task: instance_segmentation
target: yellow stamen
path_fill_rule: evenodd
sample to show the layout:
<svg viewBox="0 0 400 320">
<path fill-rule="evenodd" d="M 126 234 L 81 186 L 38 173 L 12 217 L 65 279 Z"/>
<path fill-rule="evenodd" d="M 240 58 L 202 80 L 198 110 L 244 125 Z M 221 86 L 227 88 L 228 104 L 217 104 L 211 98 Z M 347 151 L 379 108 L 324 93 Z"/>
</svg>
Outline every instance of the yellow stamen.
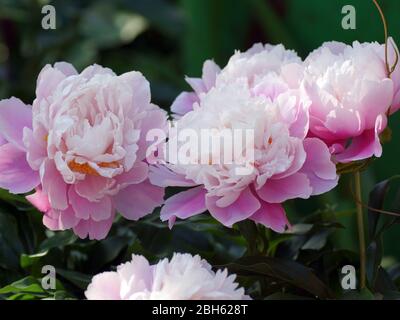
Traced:
<svg viewBox="0 0 400 320">
<path fill-rule="evenodd" d="M 77 172 L 84 174 L 94 175 L 98 176 L 99 174 L 98 172 L 87 163 L 77 163 L 74 159 L 67 164 L 72 171 Z M 98 163 L 98 166 L 104 168 L 118 168 L 120 164 L 116 161 L 111 161 L 113 162 L 102 162 Z"/>
</svg>

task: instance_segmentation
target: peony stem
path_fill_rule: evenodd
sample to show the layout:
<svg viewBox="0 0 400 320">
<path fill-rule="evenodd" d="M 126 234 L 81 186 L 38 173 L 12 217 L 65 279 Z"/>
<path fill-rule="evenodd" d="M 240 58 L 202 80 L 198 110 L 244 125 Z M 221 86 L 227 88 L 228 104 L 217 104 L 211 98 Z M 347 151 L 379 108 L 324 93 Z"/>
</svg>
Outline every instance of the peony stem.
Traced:
<svg viewBox="0 0 400 320">
<path fill-rule="evenodd" d="M 355 188 L 356 203 L 357 215 L 357 221 L 359 240 L 360 264 L 360 289 L 364 289 L 366 286 L 366 248 L 365 244 L 364 225 L 361 189 L 361 175 L 359 171 L 354 172 Z"/>
</svg>

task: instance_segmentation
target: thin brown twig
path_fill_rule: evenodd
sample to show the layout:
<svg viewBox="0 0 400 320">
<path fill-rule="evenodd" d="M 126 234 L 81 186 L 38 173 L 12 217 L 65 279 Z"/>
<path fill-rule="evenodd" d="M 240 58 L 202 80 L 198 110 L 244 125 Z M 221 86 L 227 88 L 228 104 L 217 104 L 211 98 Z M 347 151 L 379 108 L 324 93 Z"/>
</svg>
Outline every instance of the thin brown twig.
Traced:
<svg viewBox="0 0 400 320">
<path fill-rule="evenodd" d="M 389 66 L 388 59 L 388 45 L 387 47 L 388 32 L 387 23 L 383 12 L 377 0 L 373 0 L 374 3 L 378 10 L 382 20 L 384 29 L 385 43 L 385 60 L 386 68 L 388 76 L 390 76 L 390 72 L 391 70 Z"/>
<path fill-rule="evenodd" d="M 393 216 L 400 217 L 400 214 L 391 211 L 383 210 L 371 207 L 358 199 L 357 198 L 354 192 L 352 181 L 350 181 L 349 187 L 351 195 L 354 201 L 362 206 L 367 209 L 374 212 L 379 213 L 385 214 Z"/>
<path fill-rule="evenodd" d="M 389 65 L 388 56 L 388 29 L 386 19 L 382 9 L 379 4 L 377 0 L 373 0 L 373 2 L 378 10 L 381 17 L 384 29 L 385 45 L 385 62 L 387 74 L 388 78 L 391 78 L 391 75 L 394 71 L 397 65 L 399 59 L 399 55 L 398 51 L 393 43 L 392 44 L 395 54 L 395 61 L 391 68 Z M 390 105 L 387 111 L 385 115 L 390 116 L 391 106 Z"/>
</svg>

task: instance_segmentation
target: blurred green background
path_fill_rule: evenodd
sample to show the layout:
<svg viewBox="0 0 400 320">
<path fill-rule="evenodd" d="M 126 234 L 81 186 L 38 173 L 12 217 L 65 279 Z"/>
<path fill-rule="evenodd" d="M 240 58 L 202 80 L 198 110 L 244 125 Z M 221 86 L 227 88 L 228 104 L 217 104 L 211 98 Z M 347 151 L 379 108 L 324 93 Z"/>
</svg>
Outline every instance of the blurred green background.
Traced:
<svg viewBox="0 0 400 320">
<path fill-rule="evenodd" d="M 372 0 L 210 0 L 146 0 L 83 1 L 59 0 L 55 1 L 37 0 L 0 0 L 0 99 L 15 95 L 29 104 L 34 97 L 36 78 L 41 68 L 46 64 L 64 60 L 74 64 L 79 71 L 94 62 L 111 68 L 118 74 L 135 69 L 142 72 L 151 83 L 153 101 L 167 110 L 179 92 L 188 88 L 184 81 L 184 75 L 200 76 L 203 60 L 212 58 L 223 67 L 235 49 L 246 50 L 255 42 L 283 43 L 287 48 L 294 49 L 303 57 L 326 41 L 335 40 L 350 43 L 355 40 L 384 42 L 383 25 Z M 305 201 L 297 201 L 287 205 L 293 223 L 318 210 L 334 210 L 347 229 L 341 229 L 332 236 L 336 247 L 357 249 L 357 234 L 355 229 L 354 202 L 349 191 L 349 177 L 343 176 L 339 187 L 328 194 Z M 363 175 L 363 191 L 366 199 L 374 184 L 399 172 L 400 166 L 398 155 L 400 136 L 400 115 L 395 115 L 389 122 L 394 134 L 391 141 L 384 146 L 384 153 Z M 389 33 L 400 42 L 400 0 L 380 0 L 381 5 L 389 25 Z M 400 260 L 400 225 L 385 235 L 385 260 L 388 265 Z M 41 25 L 42 16 L 41 7 L 51 3 L 56 9 L 56 30 L 42 30 Z M 353 5 L 356 10 L 356 30 L 344 30 L 341 25 L 343 16 L 341 12 L 344 5 Z M 6 226 L 0 222 L 0 241 L 4 241 L 1 236 Z"/>
</svg>

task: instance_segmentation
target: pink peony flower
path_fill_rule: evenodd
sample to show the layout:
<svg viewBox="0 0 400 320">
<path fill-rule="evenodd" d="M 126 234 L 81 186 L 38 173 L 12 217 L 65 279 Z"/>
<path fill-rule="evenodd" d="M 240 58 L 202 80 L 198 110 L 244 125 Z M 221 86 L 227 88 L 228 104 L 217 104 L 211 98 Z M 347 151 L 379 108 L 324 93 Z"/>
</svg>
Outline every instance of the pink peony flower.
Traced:
<svg viewBox="0 0 400 320">
<path fill-rule="evenodd" d="M 212 272 L 211 265 L 206 261 L 201 259 L 198 255 L 183 254 L 175 253 L 170 261 L 164 259 L 151 266 L 144 256 L 133 255 L 131 261 L 117 267 L 117 272 L 105 272 L 94 276 L 85 293 L 87 300 L 248 300 L 250 298 L 244 294 L 244 288 L 238 288 L 238 284 L 234 282 L 236 275 L 228 275 L 227 270 Z"/>
<path fill-rule="evenodd" d="M 151 212 L 162 203 L 164 189 L 150 184 L 148 177 L 149 166 L 145 159 L 145 154 L 148 144 L 145 139 L 146 133 L 153 128 L 166 128 L 166 113 L 150 102 L 150 93 L 149 84 L 142 74 L 135 72 L 130 72 L 117 76 L 109 69 L 96 65 L 90 66 L 78 74 L 71 64 L 57 62 L 54 67 L 48 66 L 44 67 L 37 80 L 36 98 L 31 109 L 16 98 L 0 101 L 0 132 L 7 143 L 3 144 L 0 159 L 0 186 L 16 193 L 24 193 L 36 188 L 36 193 L 27 196 L 28 200 L 44 213 L 43 222 L 50 230 L 72 229 L 80 238 L 101 239 L 107 235 L 117 210 L 129 220 L 136 220 Z"/>
<path fill-rule="evenodd" d="M 285 49 L 282 45 L 273 46 L 268 44 L 264 45 L 258 43 L 253 45 L 250 49 L 243 53 L 236 51 L 229 61 L 220 76 L 221 69 L 214 61 L 210 60 L 205 61 L 203 65 L 202 76 L 201 78 L 186 77 L 186 80 L 193 90 L 193 92 L 183 92 L 176 98 L 171 107 L 175 119 L 179 119 L 183 115 L 192 110 L 194 104 L 200 102 L 200 96 L 208 91 L 215 86 L 217 79 L 221 82 L 230 81 L 235 78 L 245 77 L 251 81 L 258 75 L 262 75 L 268 72 L 280 71 L 282 64 L 295 63 L 301 63 L 301 60 L 294 51 Z"/>
<path fill-rule="evenodd" d="M 383 152 L 378 135 L 385 129 L 387 123 L 387 114 L 390 107 L 391 114 L 400 108 L 400 67 L 398 66 L 392 75 L 392 79 L 388 78 L 385 62 L 384 46 L 377 43 L 364 43 L 354 42 L 352 46 L 337 42 L 328 42 L 310 54 L 305 62 L 306 72 L 306 88 L 312 102 L 310 109 L 310 135 L 322 139 L 330 148 L 335 157 L 336 161 L 344 163 L 368 158 L 374 155 L 379 158 Z M 389 38 L 389 66 L 393 65 L 395 55 L 392 45 L 393 41 Z"/>
<path fill-rule="evenodd" d="M 176 218 L 185 219 L 208 210 L 213 217 L 227 226 L 246 219 L 251 219 L 278 232 L 283 232 L 288 224 L 282 204 L 286 200 L 298 198 L 306 198 L 329 191 L 337 184 L 338 179 L 335 166 L 331 160 L 328 148 L 322 141 L 316 138 L 307 138 L 309 121 L 308 112 L 310 101 L 303 91 L 301 86 L 303 71 L 298 57 L 292 52 L 286 52 L 282 46 L 275 47 L 256 45 L 244 54 L 236 53 L 225 68 L 220 71 L 216 77 L 213 87 L 197 96 L 198 101 L 191 106 L 192 110 L 180 117 L 175 124 L 179 131 L 190 129 L 200 136 L 202 130 L 207 129 L 220 132 L 238 129 L 248 129 L 254 132 L 254 143 L 243 146 L 242 152 L 246 154 L 246 149 L 252 149 L 254 157 L 250 163 L 252 170 L 247 174 L 238 174 L 238 168 L 248 166 L 240 163 L 229 164 L 212 162 L 206 163 L 196 160 L 192 163 L 168 162 L 165 166 L 152 166 L 149 177 L 152 183 L 165 187 L 170 186 L 193 187 L 168 198 L 161 210 L 161 218 L 172 226 Z M 176 144 L 183 153 L 187 153 L 186 142 L 179 141 L 179 133 L 169 137 L 169 146 Z M 214 155 L 215 150 L 201 150 L 201 154 L 193 153 L 199 158 L 206 154 L 209 159 Z M 198 144 L 190 146 L 194 150 L 198 148 Z M 239 141 L 232 141 L 236 146 Z M 217 149 L 216 153 L 224 153 Z"/>
</svg>

